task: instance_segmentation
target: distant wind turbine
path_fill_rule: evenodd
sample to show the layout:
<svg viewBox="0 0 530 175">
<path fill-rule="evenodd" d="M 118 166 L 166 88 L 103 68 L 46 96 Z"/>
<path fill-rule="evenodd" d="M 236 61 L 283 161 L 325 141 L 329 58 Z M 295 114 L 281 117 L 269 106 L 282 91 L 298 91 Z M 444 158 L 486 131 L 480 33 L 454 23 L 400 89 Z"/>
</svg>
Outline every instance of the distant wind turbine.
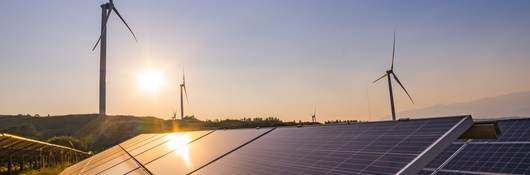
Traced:
<svg viewBox="0 0 530 175">
<path fill-rule="evenodd" d="M 392 120 L 396 120 L 396 115 L 395 110 L 393 93 L 391 77 L 393 77 L 395 80 L 401 87 L 407 95 L 413 104 L 414 104 L 414 102 L 412 98 L 408 92 L 398 78 L 393 69 L 394 67 L 395 48 L 396 42 L 396 33 L 394 30 L 394 38 L 392 54 L 392 60 L 390 69 L 386 71 L 386 73 L 374 81 L 372 82 L 375 83 L 386 76 L 388 80 L 388 85 L 389 91 L 390 101 L 392 116 Z"/>
<path fill-rule="evenodd" d="M 100 68 L 99 91 L 99 114 L 106 115 L 106 52 L 107 30 L 107 23 L 110 16 L 113 11 L 115 12 L 117 16 L 118 16 L 128 29 L 137 42 L 137 38 L 132 30 L 115 7 L 113 0 L 110 1 L 101 5 L 102 12 L 101 21 L 101 33 L 96 43 L 92 49 L 93 52 L 99 44 L 100 46 Z"/>
<path fill-rule="evenodd" d="M 189 104 L 188 94 L 187 93 L 185 81 L 185 73 L 183 70 L 182 79 L 182 83 L 180 85 L 180 112 L 181 120 L 185 119 L 184 118 L 184 94 L 186 98 L 186 102 Z M 174 113 L 173 119 L 176 119 L 176 113 Z"/>
<path fill-rule="evenodd" d="M 316 104 L 314 107 L 314 112 L 312 116 L 312 122 L 315 123 L 316 123 Z"/>
</svg>

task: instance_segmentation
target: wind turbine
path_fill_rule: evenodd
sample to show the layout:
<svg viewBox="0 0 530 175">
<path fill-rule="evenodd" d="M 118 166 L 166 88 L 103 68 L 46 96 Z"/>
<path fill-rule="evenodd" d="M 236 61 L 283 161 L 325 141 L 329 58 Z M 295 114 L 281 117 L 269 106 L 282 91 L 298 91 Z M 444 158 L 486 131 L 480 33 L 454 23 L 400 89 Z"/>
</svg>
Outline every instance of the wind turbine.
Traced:
<svg viewBox="0 0 530 175">
<path fill-rule="evenodd" d="M 315 123 L 316 123 L 316 104 L 314 107 L 314 112 L 312 116 L 312 122 Z"/>
<path fill-rule="evenodd" d="M 388 80 L 388 85 L 389 91 L 390 101 L 392 116 L 392 120 L 396 120 L 396 115 L 395 110 L 393 93 L 392 84 L 392 76 L 395 80 L 401 87 L 407 95 L 413 104 L 414 104 L 414 102 L 410 95 L 398 78 L 396 74 L 394 72 L 394 61 L 395 53 L 396 37 L 396 33 L 394 30 L 394 37 L 392 55 L 392 60 L 390 69 L 386 71 L 386 73 L 374 81 L 372 82 L 375 83 L 386 76 Z"/>
<path fill-rule="evenodd" d="M 99 97 L 99 114 L 106 115 L 106 55 L 107 27 L 107 23 L 110 16 L 112 12 L 116 12 L 115 13 L 125 25 L 132 35 L 137 42 L 137 38 L 132 30 L 115 7 L 113 0 L 109 0 L 109 2 L 105 3 L 100 6 L 102 10 L 101 23 L 101 33 L 96 43 L 92 49 L 93 52 L 99 44 L 100 46 L 100 62 Z"/>
<path fill-rule="evenodd" d="M 180 85 L 180 104 L 181 104 L 180 108 L 181 116 L 181 120 L 185 119 L 184 118 L 184 102 L 183 104 L 184 98 L 183 94 L 184 94 L 186 98 L 186 102 L 189 104 L 188 94 L 187 93 L 185 81 L 185 73 L 183 70 L 182 79 L 182 83 Z"/>
</svg>

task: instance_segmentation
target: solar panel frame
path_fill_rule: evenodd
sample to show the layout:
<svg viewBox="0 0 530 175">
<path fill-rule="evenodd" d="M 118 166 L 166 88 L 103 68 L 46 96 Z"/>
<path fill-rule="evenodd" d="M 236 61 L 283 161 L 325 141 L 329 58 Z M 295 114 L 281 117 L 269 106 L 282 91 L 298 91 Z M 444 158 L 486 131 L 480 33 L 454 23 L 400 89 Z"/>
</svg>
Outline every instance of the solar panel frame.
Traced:
<svg viewBox="0 0 530 175">
<path fill-rule="evenodd" d="M 435 169 L 439 167 L 452 155 L 464 144 L 462 143 L 453 143 L 448 147 L 433 160 L 424 168 L 431 168 Z"/>
</svg>

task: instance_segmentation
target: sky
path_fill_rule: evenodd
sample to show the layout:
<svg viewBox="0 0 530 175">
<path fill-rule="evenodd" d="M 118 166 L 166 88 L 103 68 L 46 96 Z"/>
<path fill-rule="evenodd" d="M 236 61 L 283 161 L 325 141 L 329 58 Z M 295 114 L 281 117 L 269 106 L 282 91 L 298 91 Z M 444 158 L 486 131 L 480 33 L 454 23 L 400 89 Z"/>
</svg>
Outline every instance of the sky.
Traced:
<svg viewBox="0 0 530 175">
<path fill-rule="evenodd" d="M 278 117 L 284 120 L 309 120 L 316 104 L 318 120 L 350 119 L 365 120 L 387 119 L 389 115 L 388 91 L 386 82 L 371 83 L 389 68 L 391 55 L 393 29 L 397 31 L 395 71 L 416 102 L 412 104 L 398 87 L 394 86 L 397 112 L 428 107 L 433 105 L 459 103 L 482 98 L 530 90 L 530 34 L 530 1 L 519 0 L 505 1 L 474 0 L 420 1 L 274 0 L 230 0 L 222 1 L 162 0 L 156 1 L 116 0 L 115 5 L 139 38 L 136 43 L 114 13 L 108 23 L 107 71 L 107 113 L 170 118 L 178 105 L 180 80 L 184 66 L 189 97 L 185 113 L 203 119 L 258 117 Z M 101 12 L 99 5 L 106 1 L 33 0 L 23 1 L 4 1 L 0 5 L 0 114 L 27 114 L 54 115 L 98 112 L 99 52 L 90 50 L 99 36 Z M 146 71 L 160 72 L 163 84 L 155 92 L 148 92 L 138 81 Z"/>
</svg>

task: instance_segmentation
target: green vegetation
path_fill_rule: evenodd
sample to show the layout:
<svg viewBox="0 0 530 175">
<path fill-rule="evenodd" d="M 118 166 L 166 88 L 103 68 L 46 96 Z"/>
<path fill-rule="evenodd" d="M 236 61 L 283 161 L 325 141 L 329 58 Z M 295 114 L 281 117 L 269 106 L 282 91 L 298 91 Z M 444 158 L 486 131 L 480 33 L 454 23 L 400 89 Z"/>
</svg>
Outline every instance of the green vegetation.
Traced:
<svg viewBox="0 0 530 175">
<path fill-rule="evenodd" d="M 0 132 L 4 132 L 66 146 L 86 151 L 98 152 L 142 133 L 154 133 L 180 131 L 205 130 L 218 129 L 247 128 L 283 126 L 303 124 L 313 124 L 315 123 L 285 122 L 273 117 L 261 118 L 250 118 L 201 121 L 193 116 L 187 116 L 182 120 L 165 120 L 153 117 L 117 116 L 102 116 L 95 114 L 80 114 L 78 115 L 50 116 L 45 117 L 26 115 L 0 115 Z"/>
<path fill-rule="evenodd" d="M 21 171 L 23 172 L 18 172 L 19 175 L 57 175 L 67 167 L 71 165 L 67 164 L 63 164 L 65 165 L 59 166 L 48 167 L 37 169 L 32 169 Z"/>
</svg>

